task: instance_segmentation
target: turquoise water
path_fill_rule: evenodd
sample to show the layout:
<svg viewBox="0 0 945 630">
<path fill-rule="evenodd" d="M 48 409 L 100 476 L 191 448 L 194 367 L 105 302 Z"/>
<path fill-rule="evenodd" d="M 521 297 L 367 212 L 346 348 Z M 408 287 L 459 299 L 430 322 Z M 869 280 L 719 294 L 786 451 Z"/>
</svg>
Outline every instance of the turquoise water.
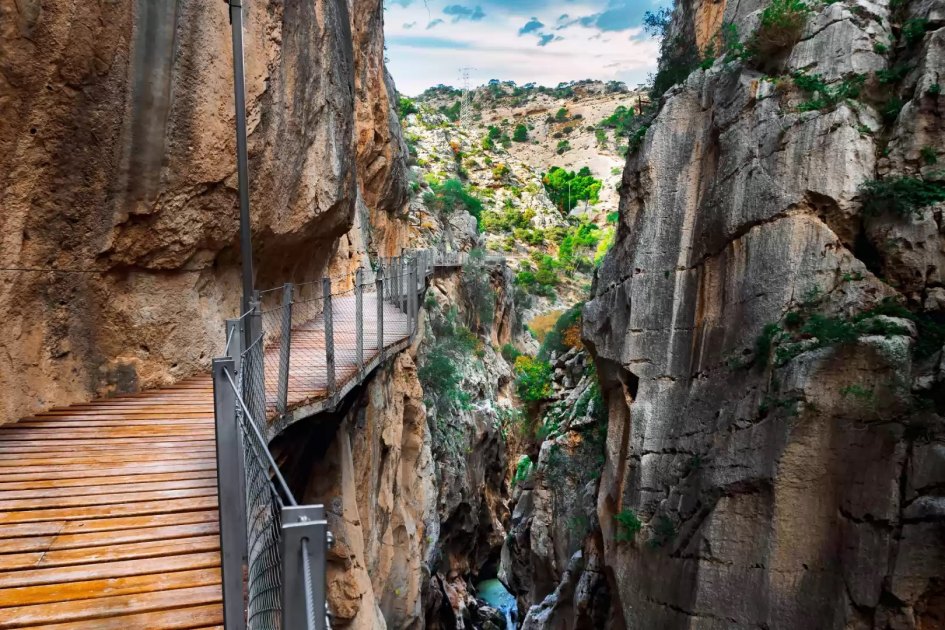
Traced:
<svg viewBox="0 0 945 630">
<path fill-rule="evenodd" d="M 500 580 L 496 579 L 491 579 L 480 582 L 477 586 L 479 597 L 485 601 L 491 606 L 499 610 L 504 614 L 506 621 L 506 629 L 512 630 L 516 627 L 513 618 L 513 611 L 517 613 L 517 606 L 515 598 L 508 592 Z"/>
</svg>

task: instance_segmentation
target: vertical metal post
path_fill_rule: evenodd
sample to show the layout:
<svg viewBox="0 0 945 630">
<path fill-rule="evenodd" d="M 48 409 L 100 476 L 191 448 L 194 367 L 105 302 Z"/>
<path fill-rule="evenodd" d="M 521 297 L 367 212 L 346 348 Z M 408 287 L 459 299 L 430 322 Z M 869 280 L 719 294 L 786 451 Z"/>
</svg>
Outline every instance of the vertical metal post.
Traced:
<svg viewBox="0 0 945 630">
<path fill-rule="evenodd" d="M 385 280 L 384 269 L 382 266 L 376 278 L 377 312 L 377 337 L 378 355 L 382 363 L 385 359 L 384 326 L 384 302 Z"/>
<path fill-rule="evenodd" d="M 399 257 L 394 257 L 392 265 L 392 270 L 390 281 L 391 279 L 392 302 L 399 307 L 399 297 L 400 281 L 399 283 L 400 275 L 400 261 Z"/>
<path fill-rule="evenodd" d="M 245 520 L 246 516 L 245 499 L 241 482 L 244 476 L 240 435 L 236 413 L 236 397 L 227 375 L 235 381 L 234 360 L 230 357 L 213 359 L 212 363 L 218 488 L 220 545 L 221 551 L 224 624 L 227 630 L 245 630 L 243 590 L 243 559 L 247 551 Z"/>
<path fill-rule="evenodd" d="M 241 368 L 242 354 L 244 349 L 245 335 L 243 328 L 244 318 L 226 320 L 226 326 L 225 330 L 229 348 L 227 356 L 233 360 L 234 364 L 234 374 L 238 374 Z"/>
<path fill-rule="evenodd" d="M 288 406 L 288 387 L 290 371 L 291 339 L 293 292 L 293 287 L 292 283 L 286 283 L 283 288 L 281 333 L 280 340 L 280 352 L 277 397 L 277 411 L 281 416 L 286 414 Z"/>
<path fill-rule="evenodd" d="M 331 282 L 330 278 L 323 278 L 323 298 L 324 310 L 323 314 L 326 358 L 326 368 L 327 388 L 329 396 L 334 396 L 335 392 L 335 352 L 333 334 L 333 312 L 331 288 Z"/>
<path fill-rule="evenodd" d="M 284 507 L 282 513 L 281 555 L 282 559 L 283 620 L 282 627 L 288 630 L 305 629 L 326 630 L 326 562 L 328 543 L 328 531 L 324 507 L 320 505 Z"/>
<path fill-rule="evenodd" d="M 232 35 L 237 154 L 237 167 L 240 209 L 240 247 L 242 264 L 243 312 L 247 312 L 251 307 L 250 301 L 253 294 L 253 269 L 249 189 L 246 110 L 244 76 L 243 27 L 242 0 L 228 0 Z M 247 336 L 245 346 L 249 346 L 251 342 Z"/>
<path fill-rule="evenodd" d="M 247 346 L 248 352 L 246 357 L 248 365 L 244 367 L 243 397 L 254 419 L 261 430 L 265 429 L 265 423 L 267 418 L 266 409 L 265 373 L 261 304 L 260 296 L 258 291 L 254 291 L 250 304 L 251 310 L 247 317 L 248 329 L 247 337 L 251 345 Z"/>
<path fill-rule="evenodd" d="M 355 278 L 356 334 L 356 357 L 359 381 L 363 378 L 364 355 L 363 330 L 363 270 L 360 266 L 356 272 Z"/>
<path fill-rule="evenodd" d="M 399 282 L 398 305 L 400 310 L 406 314 L 407 310 L 405 300 L 406 300 L 408 280 L 409 263 L 409 259 L 402 255 L 400 262 L 400 271 L 398 275 Z"/>
<path fill-rule="evenodd" d="M 418 282 L 418 261 L 415 259 L 411 262 L 409 275 L 410 279 L 409 285 L 408 304 L 410 327 L 410 331 L 409 336 L 413 339 L 417 325 Z"/>
</svg>

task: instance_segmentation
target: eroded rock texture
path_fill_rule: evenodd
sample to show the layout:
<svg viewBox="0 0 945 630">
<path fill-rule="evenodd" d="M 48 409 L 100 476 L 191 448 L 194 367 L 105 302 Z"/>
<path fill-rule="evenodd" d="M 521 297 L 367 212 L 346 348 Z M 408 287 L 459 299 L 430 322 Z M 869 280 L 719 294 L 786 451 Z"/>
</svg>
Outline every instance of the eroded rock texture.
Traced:
<svg viewBox="0 0 945 630">
<path fill-rule="evenodd" d="M 422 627 L 424 612 L 422 596 L 430 575 L 424 562 L 437 535 L 435 472 L 423 398 L 412 351 L 398 355 L 375 373 L 364 388 L 335 417 L 325 414 L 300 423 L 275 440 L 273 447 L 282 468 L 304 502 L 325 504 L 335 542 L 329 553 L 328 599 L 335 626 L 359 629 Z"/>
<path fill-rule="evenodd" d="M 503 308 L 510 286 L 503 284 L 507 274 L 482 266 L 476 271 L 437 277 L 432 284 L 426 303 L 425 335 L 420 353 L 421 365 L 430 370 L 443 370 L 447 347 L 455 343 L 455 334 L 470 334 L 474 340 L 472 351 L 460 358 L 448 360 L 456 371 L 457 387 L 446 392 L 431 387 L 424 393 L 428 401 L 428 419 L 433 437 L 433 453 L 436 465 L 438 536 L 427 560 L 431 575 L 426 596 L 427 627 L 444 630 L 456 627 L 471 627 L 477 606 L 472 586 L 484 569 L 495 571 L 504 537 L 507 515 L 506 444 L 501 432 L 496 403 L 500 400 L 509 401 L 510 368 L 489 343 L 495 318 L 501 319 L 500 326 L 508 329 L 510 310 Z M 483 299 L 492 305 L 484 315 L 480 307 Z M 444 399 L 458 394 L 465 402 Z"/>
<path fill-rule="evenodd" d="M 906 175 L 940 181 L 942 174 L 920 159 L 921 146 L 941 156 L 943 98 L 933 86 L 942 80 L 942 3 L 908 3 L 928 20 L 917 42 L 891 44 L 896 32 L 888 3 L 858 1 L 816 6 L 798 43 L 767 73 L 816 72 L 833 84 L 856 73 L 868 73 L 862 97 L 807 112 L 796 107 L 810 97 L 786 79 L 775 84 L 744 63 L 718 61 L 669 91 L 640 148 L 627 162 L 617 241 L 602 267 L 585 314 L 584 337 L 594 351 L 609 412 L 607 455 L 597 502 L 606 571 L 618 613 L 628 628 L 931 628 L 945 625 L 945 543 L 941 345 L 942 297 L 943 206 L 931 205 L 912 215 L 863 215 L 861 185 L 868 180 Z M 727 3 L 723 18 L 748 34 L 757 20 L 758 3 Z M 699 16 L 713 12 L 683 3 L 673 26 L 683 34 L 700 32 Z M 904 63 L 912 68 L 900 82 L 882 83 L 871 72 Z M 881 114 L 893 96 L 903 99 L 902 112 Z M 627 524 L 631 513 L 643 523 L 637 534 Z"/>
<path fill-rule="evenodd" d="M 173 381 L 202 368 L 221 348 L 220 321 L 238 314 L 240 289 L 231 49 L 227 7 L 222 3 L 128 0 L 67 5 L 31 0 L 0 1 L 0 184 L 0 268 L 51 269 L 80 273 L 0 271 L 0 311 L 8 329 L 0 356 L 1 422 L 47 406 Z M 381 3 L 328 0 L 315 3 L 252 2 L 246 5 L 245 53 L 254 248 L 258 287 L 314 278 L 323 271 L 337 241 L 353 224 L 359 176 L 369 204 L 389 210 L 404 202 L 401 141 L 390 106 L 393 90 L 384 72 Z"/>
</svg>

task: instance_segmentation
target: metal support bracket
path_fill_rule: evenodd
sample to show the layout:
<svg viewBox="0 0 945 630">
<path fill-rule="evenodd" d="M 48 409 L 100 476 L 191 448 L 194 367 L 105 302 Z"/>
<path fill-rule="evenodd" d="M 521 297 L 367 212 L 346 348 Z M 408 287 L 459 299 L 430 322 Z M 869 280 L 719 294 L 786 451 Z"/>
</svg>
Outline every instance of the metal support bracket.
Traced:
<svg viewBox="0 0 945 630">
<path fill-rule="evenodd" d="M 326 597 L 326 587 L 327 551 L 330 539 L 324 505 L 284 507 L 282 513 L 283 611 L 283 629 L 299 629 L 327 630 Z"/>
</svg>

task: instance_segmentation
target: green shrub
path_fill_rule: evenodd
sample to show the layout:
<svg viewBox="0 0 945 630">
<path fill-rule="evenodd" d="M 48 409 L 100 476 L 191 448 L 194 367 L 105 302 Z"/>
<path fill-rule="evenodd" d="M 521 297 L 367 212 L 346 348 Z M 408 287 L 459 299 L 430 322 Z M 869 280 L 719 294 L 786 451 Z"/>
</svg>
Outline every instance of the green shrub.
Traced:
<svg viewBox="0 0 945 630">
<path fill-rule="evenodd" d="M 778 336 L 781 330 L 777 323 L 770 323 L 764 326 L 762 332 L 756 340 L 755 347 L 755 362 L 766 362 L 769 356 L 773 342 Z"/>
<path fill-rule="evenodd" d="M 559 355 L 565 352 L 571 347 L 567 342 L 573 340 L 568 338 L 566 332 L 576 326 L 579 334 L 580 324 L 584 302 L 576 304 L 560 315 L 552 328 L 545 336 L 538 353 L 538 359 L 548 360 L 553 353 Z"/>
<path fill-rule="evenodd" d="M 929 25 L 929 20 L 922 18 L 913 18 L 908 20 L 903 24 L 901 32 L 902 37 L 906 44 L 911 46 L 921 42 Z"/>
<path fill-rule="evenodd" d="M 930 146 L 923 146 L 920 151 L 920 155 L 923 161 L 927 165 L 934 165 L 937 163 L 938 159 L 936 150 Z"/>
<path fill-rule="evenodd" d="M 520 399 L 527 403 L 536 403 L 547 399 L 553 394 L 552 381 L 552 367 L 548 362 L 522 355 L 515 360 L 514 369 L 516 376 L 516 391 Z"/>
<path fill-rule="evenodd" d="M 602 185 L 602 181 L 593 177 L 590 170 L 586 167 L 582 168 L 578 172 L 568 171 L 560 167 L 554 166 L 542 176 L 542 181 L 551 201 L 565 214 L 571 211 L 581 201 L 587 201 L 595 205 L 599 200 L 599 193 Z"/>
<path fill-rule="evenodd" d="M 569 118 L 569 113 L 566 107 L 561 107 L 555 115 L 555 121 L 560 122 L 566 122 Z"/>
<path fill-rule="evenodd" d="M 635 152 L 642 146 L 646 133 L 649 128 L 648 124 L 642 125 L 630 136 L 627 147 L 629 152 Z"/>
<path fill-rule="evenodd" d="M 660 515 L 653 526 L 650 538 L 647 543 L 651 548 L 657 548 L 662 547 L 673 540 L 676 535 L 676 528 L 674 522 L 668 517 L 664 515 Z"/>
<path fill-rule="evenodd" d="M 568 140 L 562 140 L 558 142 L 556 148 L 556 152 L 559 156 L 571 149 L 571 146 Z"/>
<path fill-rule="evenodd" d="M 469 259 L 462 271 L 462 289 L 467 302 L 470 306 L 470 312 L 475 315 L 475 321 L 479 329 L 487 329 L 491 327 L 495 309 L 495 294 L 492 287 L 489 270 L 484 263 L 484 251 L 479 248 L 470 252 Z"/>
<path fill-rule="evenodd" d="M 532 461 L 528 455 L 522 455 L 517 462 L 513 478 L 513 485 L 524 482 L 528 477 L 533 469 L 533 465 Z"/>
<path fill-rule="evenodd" d="M 482 345 L 474 333 L 458 321 L 458 309 L 454 306 L 443 312 L 435 301 L 426 303 L 432 335 L 430 343 L 422 354 L 418 372 L 418 377 L 422 385 L 428 408 L 438 416 L 447 416 L 456 409 L 466 409 L 470 403 L 470 395 L 461 388 L 462 375 L 459 366 L 469 361 L 469 355 L 475 352 Z"/>
<path fill-rule="evenodd" d="M 930 86 L 927 91 L 927 94 L 934 97 L 938 96 L 941 92 L 941 88 L 940 84 L 936 83 Z"/>
<path fill-rule="evenodd" d="M 811 111 L 828 109 L 849 98 L 855 98 L 859 96 L 866 79 L 866 74 L 858 74 L 847 77 L 834 86 L 828 85 L 820 74 L 809 74 L 798 71 L 792 75 L 793 82 L 801 90 L 809 94 L 812 97 L 798 105 L 798 111 Z"/>
<path fill-rule="evenodd" d="M 809 5 L 800 0 L 774 0 L 762 11 L 758 28 L 747 45 L 752 57 L 758 59 L 763 59 L 777 55 L 793 46 L 799 39 L 803 31 L 808 15 L 812 10 Z"/>
<path fill-rule="evenodd" d="M 665 7 L 655 11 L 646 11 L 643 20 L 644 30 L 651 36 L 660 39 L 660 50 L 657 73 L 653 78 L 650 94 L 651 101 L 658 102 L 660 98 L 669 88 L 685 80 L 694 69 L 698 67 L 700 60 L 699 52 L 688 37 L 670 36 L 670 28 L 672 20 L 672 10 Z"/>
<path fill-rule="evenodd" d="M 923 208 L 941 201 L 945 201 L 945 184 L 912 177 L 892 177 L 865 182 L 858 190 L 862 200 L 864 215 L 873 216 L 888 212 L 900 216 L 921 215 Z"/>
<path fill-rule="evenodd" d="M 528 131 L 527 127 L 523 124 L 518 124 L 515 128 L 513 134 L 512 139 L 517 142 L 525 142 L 529 139 L 528 135 Z"/>
<path fill-rule="evenodd" d="M 614 516 L 617 523 L 616 541 L 621 542 L 632 542 L 637 534 L 642 528 L 642 523 L 632 509 L 624 508 Z"/>
<path fill-rule="evenodd" d="M 415 103 L 412 99 L 401 96 L 398 99 L 398 110 L 400 118 L 402 119 L 411 114 L 419 113 L 419 111 Z"/>
<path fill-rule="evenodd" d="M 602 148 L 606 147 L 608 140 L 608 135 L 605 129 L 599 128 L 595 130 L 595 136 L 598 146 Z"/>
<path fill-rule="evenodd" d="M 454 122 L 459 120 L 461 109 L 461 101 L 456 101 L 450 106 L 441 106 L 439 110 L 449 121 Z"/>
<path fill-rule="evenodd" d="M 897 64 L 889 68 L 879 70 L 875 73 L 880 84 L 887 85 L 896 84 L 903 80 L 908 73 L 913 67 L 905 64 Z"/>
<path fill-rule="evenodd" d="M 464 210 L 476 218 L 477 224 L 481 229 L 482 211 L 482 202 L 468 191 L 461 181 L 454 179 L 450 179 L 441 184 L 430 182 L 431 192 L 424 194 L 423 201 L 431 211 L 439 212 L 442 216 L 449 216 L 458 210 Z"/>
<path fill-rule="evenodd" d="M 892 96 L 882 107 L 880 111 L 883 118 L 887 123 L 891 123 L 895 122 L 905 104 L 898 96 Z"/>
<path fill-rule="evenodd" d="M 875 42 L 873 48 L 874 52 L 878 54 L 886 54 L 889 49 L 885 44 L 879 42 Z"/>
<path fill-rule="evenodd" d="M 501 351 L 501 355 L 504 359 L 510 363 L 514 363 L 517 358 L 522 354 L 515 346 L 509 343 L 507 343 L 502 346 Z"/>
<path fill-rule="evenodd" d="M 605 128 L 614 129 L 616 137 L 629 135 L 635 117 L 635 113 L 632 107 L 629 108 L 620 104 L 611 115 L 601 121 L 600 125 Z"/>
</svg>

